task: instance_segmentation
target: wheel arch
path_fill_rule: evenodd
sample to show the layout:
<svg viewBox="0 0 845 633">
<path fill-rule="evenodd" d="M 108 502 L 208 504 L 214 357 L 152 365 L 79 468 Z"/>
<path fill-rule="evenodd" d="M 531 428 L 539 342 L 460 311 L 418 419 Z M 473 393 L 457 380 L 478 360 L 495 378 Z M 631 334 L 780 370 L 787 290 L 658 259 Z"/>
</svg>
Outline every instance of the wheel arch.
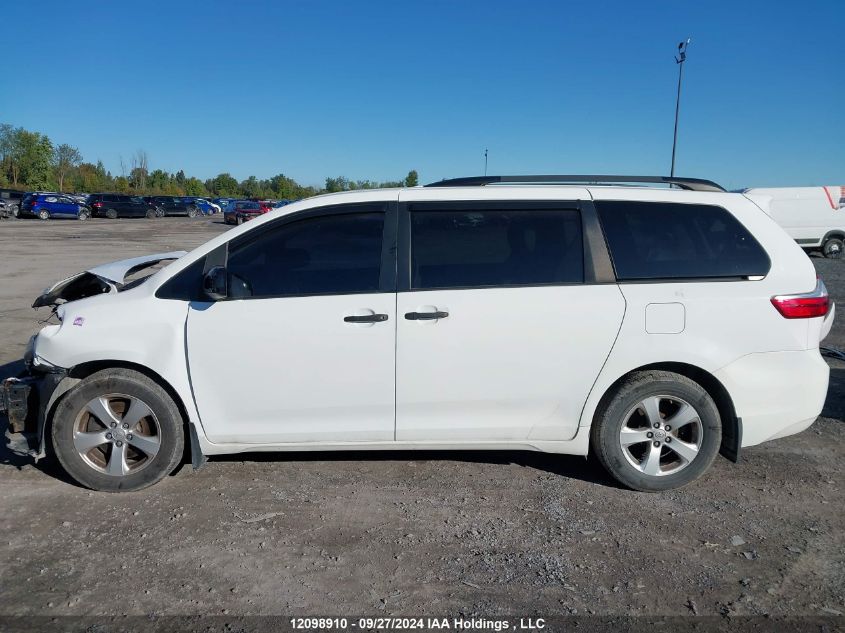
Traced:
<svg viewBox="0 0 845 633">
<path fill-rule="evenodd" d="M 165 390 L 175 403 L 182 419 L 185 442 L 186 457 L 196 460 L 199 456 L 192 455 L 192 433 L 188 411 L 183 400 L 176 389 L 169 382 L 156 372 L 145 366 L 128 361 L 114 360 L 97 360 L 81 363 L 69 369 L 67 374 L 57 386 L 44 410 L 44 423 L 40 433 L 41 453 L 43 456 L 46 445 L 45 441 L 53 422 L 53 417 L 60 401 L 82 380 L 99 371 L 109 369 L 129 369 L 145 375 Z"/>
<path fill-rule="evenodd" d="M 830 239 L 836 238 L 845 240 L 845 230 L 841 229 L 835 229 L 827 232 L 824 236 L 821 241 L 821 247 Z"/>
<path fill-rule="evenodd" d="M 682 362 L 657 362 L 634 368 L 620 376 L 607 388 L 599 400 L 593 415 L 591 423 L 595 423 L 598 414 L 615 394 L 619 386 L 627 377 L 636 372 L 655 370 L 669 371 L 686 377 L 700 385 L 710 396 L 714 401 L 719 412 L 722 425 L 722 442 L 720 448 L 720 454 L 734 462 L 738 462 L 742 440 L 742 421 L 737 416 L 733 400 L 724 385 L 711 373 L 697 366 Z"/>
</svg>

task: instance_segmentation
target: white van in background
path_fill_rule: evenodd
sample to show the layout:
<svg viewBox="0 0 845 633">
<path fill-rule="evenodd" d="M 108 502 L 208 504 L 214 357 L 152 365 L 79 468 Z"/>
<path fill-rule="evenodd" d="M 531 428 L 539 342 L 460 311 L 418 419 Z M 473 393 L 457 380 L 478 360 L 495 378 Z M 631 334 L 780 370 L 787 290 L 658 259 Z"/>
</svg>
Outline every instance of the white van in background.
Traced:
<svg viewBox="0 0 845 633">
<path fill-rule="evenodd" d="M 845 252 L 845 186 L 820 186 L 814 187 L 758 188 L 744 189 L 744 193 L 755 200 L 804 250 L 820 250 L 827 258 L 840 258 Z"/>
</svg>

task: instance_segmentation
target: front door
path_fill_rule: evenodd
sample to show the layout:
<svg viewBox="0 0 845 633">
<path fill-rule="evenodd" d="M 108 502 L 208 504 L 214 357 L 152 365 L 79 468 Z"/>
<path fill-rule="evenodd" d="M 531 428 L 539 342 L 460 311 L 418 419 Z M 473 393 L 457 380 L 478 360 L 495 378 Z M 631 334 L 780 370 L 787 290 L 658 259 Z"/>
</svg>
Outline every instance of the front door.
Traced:
<svg viewBox="0 0 845 633">
<path fill-rule="evenodd" d="M 613 344 L 624 314 L 624 299 L 615 283 L 593 283 L 582 223 L 582 205 L 577 202 L 537 201 L 530 203 L 498 202 L 410 203 L 402 216 L 402 242 L 409 244 L 409 258 L 403 255 L 397 304 L 397 440 L 445 442 L 474 442 L 520 440 L 569 440 L 576 434 L 582 409 L 591 388 Z"/>
<path fill-rule="evenodd" d="M 279 443 L 393 441 L 395 424 L 395 210 L 382 203 L 321 208 L 319 214 L 285 218 L 245 233 L 229 243 L 227 264 L 228 299 L 210 303 L 191 303 L 187 323 L 187 342 L 190 377 L 203 428 L 210 441 L 220 443 Z"/>
</svg>

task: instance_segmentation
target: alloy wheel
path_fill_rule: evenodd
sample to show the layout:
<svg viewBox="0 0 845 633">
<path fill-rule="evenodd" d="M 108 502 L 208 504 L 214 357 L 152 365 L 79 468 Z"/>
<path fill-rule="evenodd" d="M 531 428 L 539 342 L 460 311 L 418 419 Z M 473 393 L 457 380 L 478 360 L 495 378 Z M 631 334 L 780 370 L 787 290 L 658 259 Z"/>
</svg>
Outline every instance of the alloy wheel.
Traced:
<svg viewBox="0 0 845 633">
<path fill-rule="evenodd" d="M 73 429 L 73 441 L 75 449 L 85 463 L 98 472 L 114 476 L 124 476 L 138 471 L 146 467 L 158 453 L 161 443 L 161 427 L 155 414 L 147 404 L 135 397 L 113 393 L 91 399 L 77 416 Z"/>
<path fill-rule="evenodd" d="M 630 409 L 620 430 L 619 441 L 626 460 L 635 468 L 644 474 L 652 476 L 664 476 L 680 472 L 695 460 L 701 448 L 703 439 L 703 426 L 699 414 L 694 407 L 687 402 L 674 396 L 659 395 L 646 398 Z"/>
</svg>

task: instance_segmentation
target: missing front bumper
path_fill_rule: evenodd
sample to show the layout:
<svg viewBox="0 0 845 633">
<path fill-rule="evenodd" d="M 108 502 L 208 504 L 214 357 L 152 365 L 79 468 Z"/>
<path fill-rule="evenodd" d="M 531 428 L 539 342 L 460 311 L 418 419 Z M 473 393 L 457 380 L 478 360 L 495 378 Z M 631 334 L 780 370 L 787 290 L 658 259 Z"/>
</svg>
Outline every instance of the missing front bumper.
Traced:
<svg viewBox="0 0 845 633">
<path fill-rule="evenodd" d="M 40 375 L 31 375 L 14 378 L 8 378 L 0 384 L 0 414 L 4 413 L 8 421 L 5 437 L 8 449 L 13 453 L 38 459 L 44 456 L 44 432 L 46 421 L 46 406 L 57 386 L 64 376 L 64 372 Z"/>
</svg>

